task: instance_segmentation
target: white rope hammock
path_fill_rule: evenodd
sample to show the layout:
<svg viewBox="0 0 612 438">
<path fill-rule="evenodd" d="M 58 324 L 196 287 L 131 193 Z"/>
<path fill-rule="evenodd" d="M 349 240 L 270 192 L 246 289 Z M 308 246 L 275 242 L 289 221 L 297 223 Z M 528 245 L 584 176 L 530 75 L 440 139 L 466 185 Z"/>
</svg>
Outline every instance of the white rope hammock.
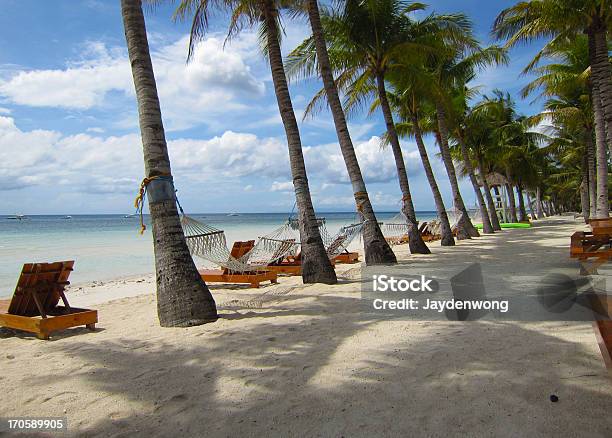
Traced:
<svg viewBox="0 0 612 438">
<path fill-rule="evenodd" d="M 341 227 L 339 231 L 333 235 L 327 230 L 325 218 L 317 218 L 317 223 L 322 240 L 328 256 L 331 260 L 344 251 L 353 240 L 357 236 L 362 232 L 363 222 L 353 224 Z M 289 218 L 282 226 L 266 237 L 281 240 L 293 240 L 296 244 L 296 252 L 292 255 L 296 255 L 300 244 L 299 223 L 299 219 L 295 218 Z"/>
<path fill-rule="evenodd" d="M 191 254 L 233 272 L 246 272 L 264 270 L 268 264 L 280 261 L 290 255 L 297 255 L 300 246 L 299 229 L 299 220 L 290 218 L 283 225 L 269 234 L 258 239 L 254 247 L 240 258 L 233 257 L 227 245 L 227 241 L 224 231 L 183 214 L 181 218 L 181 223 L 187 244 Z M 328 257 L 332 259 L 344 251 L 354 238 L 361 233 L 363 223 L 352 224 L 341 228 L 335 235 L 331 236 L 326 227 L 324 218 L 317 218 L 317 222 Z"/>
</svg>

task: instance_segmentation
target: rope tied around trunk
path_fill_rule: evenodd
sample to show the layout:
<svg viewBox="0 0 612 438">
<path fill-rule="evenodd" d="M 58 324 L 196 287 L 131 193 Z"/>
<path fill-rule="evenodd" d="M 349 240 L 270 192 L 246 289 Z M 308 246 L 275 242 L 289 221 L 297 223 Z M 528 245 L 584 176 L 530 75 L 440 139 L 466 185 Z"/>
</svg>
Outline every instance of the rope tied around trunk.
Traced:
<svg viewBox="0 0 612 438">
<path fill-rule="evenodd" d="M 357 212 L 363 216 L 363 206 L 366 202 L 368 199 L 368 195 L 366 191 L 359 191 L 354 193 L 354 197 L 356 202 L 356 208 Z"/>
<path fill-rule="evenodd" d="M 146 229 L 146 225 L 144 224 L 143 213 L 144 203 L 146 196 L 147 191 L 147 187 L 152 181 L 157 180 L 166 180 L 172 182 L 172 178 L 171 174 L 162 174 L 143 178 L 142 183 L 141 181 L 139 192 L 134 202 L 134 207 L 136 208 L 136 212 L 140 217 L 140 234 L 142 235 Z"/>
</svg>

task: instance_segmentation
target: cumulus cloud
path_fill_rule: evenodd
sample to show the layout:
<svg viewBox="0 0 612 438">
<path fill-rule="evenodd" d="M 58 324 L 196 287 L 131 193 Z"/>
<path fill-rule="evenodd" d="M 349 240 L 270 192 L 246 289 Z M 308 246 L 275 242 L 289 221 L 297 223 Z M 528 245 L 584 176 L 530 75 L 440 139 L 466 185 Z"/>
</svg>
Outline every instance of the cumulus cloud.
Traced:
<svg viewBox="0 0 612 438">
<path fill-rule="evenodd" d="M 373 135 L 370 139 L 355 143 L 355 150 L 364 179 L 369 183 L 388 182 L 397 179 L 397 173 L 391 149 L 380 149 L 380 138 Z M 304 153 L 308 171 L 317 173 L 325 176 L 324 180 L 330 183 L 349 183 L 349 177 L 337 142 L 320 146 L 305 148 Z M 404 149 L 404 158 L 409 176 L 422 173 L 418 151 Z"/>
<path fill-rule="evenodd" d="M 289 181 L 284 181 L 280 182 L 278 181 L 274 181 L 270 187 L 270 191 L 274 192 L 283 191 L 290 191 L 294 190 L 293 182 Z"/>
<path fill-rule="evenodd" d="M 0 116 L 0 191 L 53 187 L 55 193 L 78 193 L 99 198 L 120 195 L 125 199 L 136 191 L 143 174 L 142 141 L 137 133 L 119 136 L 108 136 L 101 133 L 84 133 L 69 135 L 47 130 L 20 130 L 12 117 Z M 173 171 L 178 187 L 187 189 L 188 185 L 218 192 L 222 192 L 230 187 L 242 191 L 275 192 L 274 199 L 292 196 L 293 186 L 291 179 L 286 142 L 282 138 L 270 137 L 261 138 L 253 134 L 227 131 L 221 135 L 206 139 L 194 139 L 186 138 L 169 141 L 168 145 Z M 318 205 L 350 208 L 354 203 L 344 163 L 337 143 L 306 148 L 305 153 L 308 173 L 314 200 Z M 357 153 L 364 174 L 369 182 L 395 181 L 396 173 L 391 150 L 380 150 L 378 137 L 373 137 L 356 145 Z M 371 198 L 376 206 L 392 206 L 398 203 L 396 197 L 379 192 L 371 192 Z M 413 153 L 407 152 L 407 163 Z M 18 147 L 20 154 L 13 153 Z"/>
<path fill-rule="evenodd" d="M 254 75 L 249 64 L 254 60 L 252 53 L 258 49 L 255 36 L 247 32 L 223 48 L 224 37 L 213 34 L 196 46 L 191 62 L 186 63 L 188 36 L 152 51 L 152 57 L 164 118 L 170 129 L 185 129 L 207 121 L 207 117 L 230 111 L 245 111 L 249 108 L 241 100 L 264 95 L 265 83 Z M 110 47 L 100 42 L 88 42 L 83 49 L 82 59 L 71 61 L 62 69 L 49 69 L 19 70 L 0 82 L 0 94 L 11 103 L 36 107 L 51 107 L 67 109 L 86 110 L 107 106 L 110 93 L 115 92 L 133 100 L 134 93 L 131 73 L 126 52 L 122 47 Z M 125 115 L 133 120 L 120 122 L 131 126 L 135 125 L 136 112 Z"/>
</svg>

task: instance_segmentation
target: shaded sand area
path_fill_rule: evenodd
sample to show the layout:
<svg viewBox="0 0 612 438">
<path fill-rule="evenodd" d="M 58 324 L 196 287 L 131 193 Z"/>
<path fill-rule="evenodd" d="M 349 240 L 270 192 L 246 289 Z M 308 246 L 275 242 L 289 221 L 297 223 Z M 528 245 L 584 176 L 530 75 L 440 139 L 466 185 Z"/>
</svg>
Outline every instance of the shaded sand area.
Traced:
<svg viewBox="0 0 612 438">
<path fill-rule="evenodd" d="M 98 305 L 101 329 L 94 333 L 79 329 L 63 332 L 46 342 L 2 329 L 0 364 L 0 416 L 67 416 L 71 436 L 211 436 L 215 437 L 256 436 L 448 436 L 612 436 L 612 380 L 604 366 L 589 322 L 476 322 L 367 320 L 360 313 L 359 266 L 338 266 L 341 285 L 301 285 L 298 278 L 281 278 L 279 285 L 254 289 L 212 287 L 222 318 L 213 324 L 185 329 L 162 329 L 157 325 L 152 278 L 120 280 L 70 291 L 75 305 L 91 304 L 125 295 L 137 295 Z M 507 231 L 458 244 L 454 249 L 433 245 L 433 255 L 409 257 L 406 246 L 394 248 L 409 272 L 435 275 L 480 260 L 488 286 L 525 294 L 536 279 L 555 269 L 578 275 L 578 262 L 569 259 L 569 235 L 583 225 L 569 217 L 540 220 L 533 229 Z M 609 267 L 599 277 L 611 280 Z M 560 397 L 556 404 L 549 400 L 551 393 Z"/>
</svg>

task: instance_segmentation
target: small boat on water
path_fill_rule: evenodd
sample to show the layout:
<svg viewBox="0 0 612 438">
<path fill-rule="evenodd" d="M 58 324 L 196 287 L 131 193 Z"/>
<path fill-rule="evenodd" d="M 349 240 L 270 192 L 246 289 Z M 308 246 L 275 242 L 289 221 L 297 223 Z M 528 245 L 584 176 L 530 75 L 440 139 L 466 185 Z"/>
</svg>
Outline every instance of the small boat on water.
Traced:
<svg viewBox="0 0 612 438">
<path fill-rule="evenodd" d="M 15 216 L 10 216 L 5 219 L 14 220 L 23 220 L 30 219 L 27 216 L 23 215 L 13 215 Z"/>
<path fill-rule="evenodd" d="M 67 215 L 62 218 L 64 219 L 72 219 L 72 216 L 71 215 Z"/>
<path fill-rule="evenodd" d="M 231 213 L 227 214 L 227 216 L 240 216 L 240 214 L 236 213 Z"/>
<path fill-rule="evenodd" d="M 125 218 L 133 218 L 137 216 L 137 214 L 128 214 L 123 216 Z"/>
</svg>

